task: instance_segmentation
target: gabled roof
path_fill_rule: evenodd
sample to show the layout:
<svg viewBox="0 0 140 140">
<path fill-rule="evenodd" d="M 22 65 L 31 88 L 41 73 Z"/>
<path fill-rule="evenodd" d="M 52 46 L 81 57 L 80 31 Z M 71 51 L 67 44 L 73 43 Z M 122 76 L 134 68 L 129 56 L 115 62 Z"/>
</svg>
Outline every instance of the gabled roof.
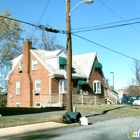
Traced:
<svg viewBox="0 0 140 140">
<path fill-rule="evenodd" d="M 89 78 L 93 65 L 94 62 L 96 57 L 97 57 L 97 56 L 96 52 L 91 53 L 85 54 L 73 56 L 73 66 L 81 70 L 84 74 L 86 78 Z"/>
<path fill-rule="evenodd" d="M 98 60 L 97 53 L 95 52 L 91 53 L 78 55 L 76 55 L 72 57 L 72 67 L 74 70 L 74 72 L 72 74 L 73 78 L 81 78 L 79 79 L 89 78 L 91 73 L 91 72 L 96 56 Z M 65 53 L 61 50 L 52 51 L 48 51 L 39 49 L 31 49 L 30 51 L 42 64 L 50 73 L 51 75 L 55 75 L 57 78 L 57 76 L 61 77 L 65 77 L 66 75 L 66 71 L 62 69 L 59 69 L 54 66 L 54 63 L 50 63 L 49 59 L 52 58 L 58 58 L 56 57 L 63 55 L 61 56 L 66 57 Z M 22 56 L 21 54 L 20 56 L 14 59 L 13 61 L 16 61 L 17 64 L 20 60 Z M 9 74 L 8 74 L 7 78 L 8 78 L 10 74 L 14 68 L 13 68 Z"/>
<path fill-rule="evenodd" d="M 62 51 L 63 50 L 52 51 L 36 50 L 31 50 L 31 51 L 38 59 L 47 69 L 52 75 L 59 76 L 66 76 L 66 71 L 61 69 L 56 69 L 53 64 L 54 63 L 50 63 L 46 60 L 53 57 L 57 57 Z M 73 76 L 74 77 L 85 78 L 85 76 L 80 69 L 77 69 L 77 67 L 75 72 L 77 72 L 72 74 Z M 66 55 L 65 56 L 66 58 Z"/>
</svg>

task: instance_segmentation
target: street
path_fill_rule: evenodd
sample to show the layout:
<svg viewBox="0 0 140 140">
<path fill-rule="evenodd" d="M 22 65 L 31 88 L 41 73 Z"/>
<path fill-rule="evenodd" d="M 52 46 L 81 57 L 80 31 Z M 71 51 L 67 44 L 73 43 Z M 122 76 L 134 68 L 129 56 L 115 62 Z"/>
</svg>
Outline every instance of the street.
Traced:
<svg viewBox="0 0 140 140">
<path fill-rule="evenodd" d="M 119 140 L 117 139 L 125 140 L 129 139 L 131 130 L 133 127 L 135 132 L 140 130 L 140 126 L 139 119 L 140 121 L 140 116 L 136 117 L 124 117 L 112 118 L 114 119 L 109 118 L 105 120 L 98 121 L 92 122 L 92 125 L 85 126 L 81 126 L 69 128 L 64 128 L 55 130 L 51 130 L 44 132 L 38 133 L 22 136 L 4 139 L 3 140 L 44 140 L 64 140 L 62 139 L 71 140 L 112 140 Z M 96 117 L 98 118 L 99 116 L 92 116 L 89 121 L 93 121 Z M 135 138 L 131 138 L 132 139 L 140 139 L 140 137 L 138 134 L 137 136 L 139 137 Z M 104 117 L 108 117 L 106 116 L 102 116 L 102 118 Z M 133 136 L 134 137 L 135 137 L 135 135 Z"/>
</svg>

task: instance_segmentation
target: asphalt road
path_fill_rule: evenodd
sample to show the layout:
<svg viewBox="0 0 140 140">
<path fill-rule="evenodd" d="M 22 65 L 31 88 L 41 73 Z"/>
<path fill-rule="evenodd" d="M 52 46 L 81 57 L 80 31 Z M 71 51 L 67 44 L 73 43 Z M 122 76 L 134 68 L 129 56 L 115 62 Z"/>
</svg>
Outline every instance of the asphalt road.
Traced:
<svg viewBox="0 0 140 140">
<path fill-rule="evenodd" d="M 69 128 L 65 128 L 61 129 L 53 130 L 48 131 L 34 134 L 23 136 L 16 137 L 5 139 L 6 140 L 48 140 L 90 140 L 128 140 L 129 134 L 131 129 L 134 128 L 135 133 L 136 132 L 140 130 L 140 116 L 136 117 L 127 117 L 115 116 L 105 115 L 107 114 L 101 115 L 99 114 L 95 115 L 87 114 L 91 117 L 89 117 L 90 122 L 92 122 L 92 125 L 85 126 L 81 126 Z M 130 138 L 133 140 L 140 140 L 140 131 L 139 133 L 139 137 L 135 138 Z"/>
</svg>

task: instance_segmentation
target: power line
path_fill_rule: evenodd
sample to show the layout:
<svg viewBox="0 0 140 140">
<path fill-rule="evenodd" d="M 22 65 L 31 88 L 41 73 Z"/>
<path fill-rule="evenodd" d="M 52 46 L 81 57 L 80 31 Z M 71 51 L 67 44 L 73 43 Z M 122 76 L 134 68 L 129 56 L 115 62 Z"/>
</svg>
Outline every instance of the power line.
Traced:
<svg viewBox="0 0 140 140">
<path fill-rule="evenodd" d="M 40 22 L 48 6 L 50 2 L 50 0 L 48 0 L 48 2 L 40 18 L 38 22 L 38 26 Z M 30 38 L 32 39 L 33 36 L 37 28 L 38 27 L 36 27 L 33 32 Z"/>
<path fill-rule="evenodd" d="M 136 21 L 138 22 L 134 22 L 122 24 L 116 25 L 108 26 L 97 28 L 85 30 L 77 31 L 71 33 L 77 33 L 90 31 L 99 30 L 106 29 L 119 27 L 126 26 L 134 24 L 139 24 L 140 22 L 140 21 Z"/>
<path fill-rule="evenodd" d="M 140 14 L 140 13 L 131 3 L 127 0 L 126 0 L 131 7 L 139 14 Z"/>
<path fill-rule="evenodd" d="M 12 18 L 6 17 L 0 15 L 0 17 L 5 18 L 11 20 L 12 20 L 26 24 L 39 28 L 42 30 L 44 30 L 49 32 L 58 33 L 65 34 L 68 32 L 61 30 L 59 30 L 51 28 L 46 27 L 42 25 L 38 25 L 40 26 L 33 24 L 32 24 L 28 22 L 23 21 Z M 126 55 L 122 53 L 109 48 L 97 43 L 85 38 L 73 33 L 71 33 L 71 34 L 80 38 L 87 41 L 99 46 L 103 48 L 111 51 L 126 57 L 134 60 L 140 61 L 140 60 L 137 59 L 130 56 Z M 136 22 L 139 23 L 140 23 L 140 22 Z"/>
<path fill-rule="evenodd" d="M 11 20 L 16 21 L 22 23 L 27 24 L 34 27 L 41 28 L 39 29 L 43 30 L 54 33 L 66 34 L 66 31 L 62 30 L 58 30 L 53 28 L 46 27 L 42 25 L 38 25 L 32 24 L 28 22 L 23 21 L 12 18 L 7 17 L 3 16 L 0 15 L 0 17 Z"/>
<path fill-rule="evenodd" d="M 100 0 L 99 1 L 112 12 L 116 15 L 121 19 L 124 21 L 125 20 L 114 11 L 104 3 Z M 140 33 L 140 31 L 134 27 L 135 26 L 130 25 L 131 27 Z M 127 22 L 126 21 L 126 23 L 127 23 Z"/>
<path fill-rule="evenodd" d="M 3 16 L 0 15 L 1 18 L 3 18 L 16 21 L 22 23 L 27 24 L 31 26 L 38 27 L 37 25 L 27 22 L 16 19 Z"/>
<path fill-rule="evenodd" d="M 83 37 L 76 34 L 71 34 L 77 37 L 87 41 L 91 43 L 99 46 L 103 48 L 111 51 L 118 54 L 131 59 L 135 60 L 140 61 L 140 60 L 137 59 L 122 53 L 109 48 L 98 43 L 92 41 L 88 39 Z"/>
<path fill-rule="evenodd" d="M 134 16 L 130 13 L 124 8 L 115 0 L 113 1 L 120 7 L 129 15 L 132 17 Z"/>
<path fill-rule="evenodd" d="M 91 29 L 96 27 L 100 27 L 108 25 L 120 23 L 125 22 L 127 22 L 140 19 L 140 17 L 136 18 L 135 18 L 122 21 L 118 21 L 104 24 L 92 26 L 88 27 L 84 27 L 72 29 L 73 30 L 87 29 Z"/>
</svg>

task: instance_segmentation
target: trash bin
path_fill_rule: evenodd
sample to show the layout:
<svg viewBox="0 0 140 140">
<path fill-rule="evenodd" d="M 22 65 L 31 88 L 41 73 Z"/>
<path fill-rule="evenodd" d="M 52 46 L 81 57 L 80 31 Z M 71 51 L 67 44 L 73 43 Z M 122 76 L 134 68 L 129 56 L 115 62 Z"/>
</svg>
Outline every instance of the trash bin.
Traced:
<svg viewBox="0 0 140 140">
<path fill-rule="evenodd" d="M 63 123 L 70 124 L 72 123 L 72 119 L 70 115 L 66 112 L 63 116 L 62 118 L 63 122 Z"/>
<path fill-rule="evenodd" d="M 67 112 L 67 114 L 71 117 L 72 121 L 72 123 L 78 123 L 80 120 L 81 116 L 80 112 Z"/>
</svg>

